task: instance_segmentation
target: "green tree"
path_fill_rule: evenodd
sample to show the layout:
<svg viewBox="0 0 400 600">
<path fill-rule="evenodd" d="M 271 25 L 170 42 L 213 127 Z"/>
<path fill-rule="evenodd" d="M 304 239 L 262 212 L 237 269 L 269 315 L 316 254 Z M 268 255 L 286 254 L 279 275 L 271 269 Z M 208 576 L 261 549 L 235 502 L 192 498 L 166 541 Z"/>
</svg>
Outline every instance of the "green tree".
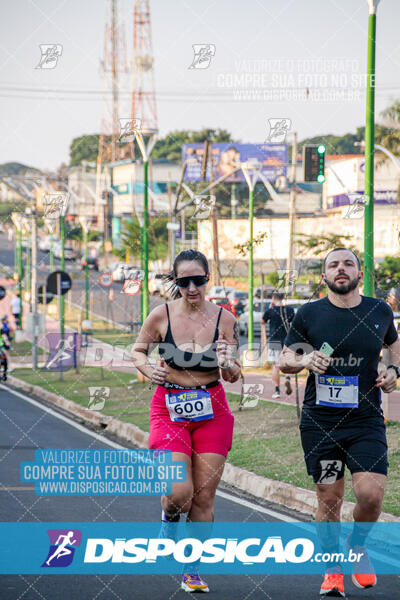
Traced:
<svg viewBox="0 0 400 600">
<path fill-rule="evenodd" d="M 400 257 L 390 256 L 386 256 L 382 262 L 376 267 L 374 272 L 376 287 L 386 293 L 393 287 L 399 287 L 400 277 Z"/>
<path fill-rule="evenodd" d="M 71 240 L 83 241 L 83 231 L 81 225 L 65 225 L 65 238 Z M 98 231 L 88 231 L 88 242 L 94 241 L 98 241 L 101 237 L 101 233 Z"/>
<path fill-rule="evenodd" d="M 322 262 L 328 252 L 337 247 L 344 247 L 349 249 L 356 253 L 359 256 L 358 250 L 351 244 L 352 236 L 348 235 L 333 234 L 321 235 L 297 234 L 296 239 L 297 254 L 298 258 L 306 259 L 306 257 L 313 256 L 315 260 L 311 259 L 306 270 L 311 271 L 321 272 L 322 266 Z"/>
<path fill-rule="evenodd" d="M 400 101 L 398 100 L 383 111 L 380 115 L 389 123 L 389 127 L 380 127 L 386 131 L 380 133 L 380 143 L 393 153 L 396 155 L 400 155 Z"/>
<path fill-rule="evenodd" d="M 96 163 L 97 159 L 99 143 L 99 134 L 93 134 L 91 135 L 83 135 L 73 139 L 70 145 L 70 158 L 69 167 L 80 166 L 83 160 Z"/>
<path fill-rule="evenodd" d="M 229 132 L 224 129 L 218 129 L 204 128 L 200 131 L 190 130 L 176 130 L 171 132 L 156 142 L 151 158 L 158 159 L 164 158 L 173 162 L 181 162 L 182 146 L 183 143 L 202 143 L 207 140 L 215 143 L 220 142 L 234 142 Z"/>
<path fill-rule="evenodd" d="M 168 254 L 168 232 L 166 225 L 168 221 L 168 217 L 158 217 L 152 219 L 149 225 L 148 232 L 149 260 L 156 260 L 161 258 L 165 258 Z M 121 238 L 121 249 L 114 251 L 120 258 L 124 259 L 127 251 L 134 258 L 140 260 L 140 224 L 136 217 L 134 220 L 130 220 L 125 223 Z"/>
<path fill-rule="evenodd" d="M 358 129 L 356 134 L 348 133 L 342 136 L 338 136 L 333 134 L 326 134 L 304 139 L 298 144 L 298 151 L 301 152 L 304 145 L 307 144 L 318 144 L 322 143 L 326 146 L 327 154 L 361 154 L 363 150 L 353 144 L 358 143 L 363 139 Z"/>
<path fill-rule="evenodd" d="M 164 137 L 158 140 L 152 152 L 152 158 L 156 159 L 160 159 L 164 158 L 174 162 L 181 162 L 181 147 L 183 143 L 201 143 L 208 139 L 213 142 L 233 142 L 231 135 L 227 130 L 223 129 L 204 128 L 198 131 L 194 130 L 176 130 L 169 133 Z M 73 139 L 70 146 L 70 167 L 80 165 L 83 160 L 91 162 L 96 162 L 99 148 L 99 134 L 92 134 L 90 135 L 83 135 Z"/>
<path fill-rule="evenodd" d="M 267 284 L 268 283 L 276 288 L 278 285 L 280 281 L 280 278 L 278 273 L 276 272 L 271 272 L 266 275 Z"/>
</svg>

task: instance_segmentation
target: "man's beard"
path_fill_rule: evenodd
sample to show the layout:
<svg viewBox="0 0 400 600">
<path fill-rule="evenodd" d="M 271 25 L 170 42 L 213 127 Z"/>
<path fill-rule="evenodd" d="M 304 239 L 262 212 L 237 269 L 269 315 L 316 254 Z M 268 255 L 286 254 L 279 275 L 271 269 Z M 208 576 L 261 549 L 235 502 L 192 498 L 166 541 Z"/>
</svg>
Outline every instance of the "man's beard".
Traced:
<svg viewBox="0 0 400 600">
<path fill-rule="evenodd" d="M 356 278 L 349 280 L 346 284 L 338 285 L 333 281 L 331 281 L 326 278 L 326 283 L 329 289 L 333 292 L 340 295 L 345 295 L 357 288 L 359 281 L 358 275 Z"/>
</svg>

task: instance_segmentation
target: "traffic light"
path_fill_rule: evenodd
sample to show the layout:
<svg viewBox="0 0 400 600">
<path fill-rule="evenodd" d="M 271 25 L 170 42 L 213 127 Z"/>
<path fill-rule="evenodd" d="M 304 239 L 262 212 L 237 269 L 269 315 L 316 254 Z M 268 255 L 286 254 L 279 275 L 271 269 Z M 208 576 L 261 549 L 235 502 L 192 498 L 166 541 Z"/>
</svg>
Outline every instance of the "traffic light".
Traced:
<svg viewBox="0 0 400 600">
<path fill-rule="evenodd" d="M 326 149 L 325 145 L 322 144 L 318 145 L 304 145 L 303 150 L 304 182 L 314 182 L 323 183 L 325 180 L 325 159 Z"/>
</svg>

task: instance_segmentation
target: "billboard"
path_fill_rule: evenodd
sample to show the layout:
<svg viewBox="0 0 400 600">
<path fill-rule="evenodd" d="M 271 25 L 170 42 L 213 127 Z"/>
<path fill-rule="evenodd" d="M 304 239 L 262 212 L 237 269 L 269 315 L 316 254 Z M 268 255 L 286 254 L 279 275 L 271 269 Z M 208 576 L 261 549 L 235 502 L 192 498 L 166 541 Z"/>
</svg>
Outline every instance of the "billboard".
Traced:
<svg viewBox="0 0 400 600">
<path fill-rule="evenodd" d="M 286 165 L 288 161 L 288 144 L 265 143 L 261 144 L 246 144 L 228 142 L 228 143 L 212 143 L 213 165 L 213 179 L 215 180 L 224 175 L 231 172 L 230 176 L 225 180 L 229 182 L 244 182 L 245 178 L 241 169 L 233 172 L 240 162 L 245 162 L 249 159 L 257 159 L 262 165 L 261 172 L 268 180 L 274 181 L 281 175 L 286 175 Z M 195 159 L 188 162 L 184 180 L 188 182 L 202 182 L 201 171 L 201 166 L 204 149 L 204 143 L 182 144 L 182 164 L 189 159 Z M 206 180 L 210 182 L 210 165 L 208 160 Z"/>
</svg>

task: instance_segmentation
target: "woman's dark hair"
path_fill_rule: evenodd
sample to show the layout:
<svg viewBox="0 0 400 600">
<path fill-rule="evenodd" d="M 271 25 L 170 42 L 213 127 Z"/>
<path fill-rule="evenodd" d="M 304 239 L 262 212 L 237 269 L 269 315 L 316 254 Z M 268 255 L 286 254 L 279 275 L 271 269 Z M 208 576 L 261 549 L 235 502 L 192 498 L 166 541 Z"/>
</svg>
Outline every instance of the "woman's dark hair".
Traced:
<svg viewBox="0 0 400 600">
<path fill-rule="evenodd" d="M 199 262 L 204 269 L 205 275 L 209 275 L 209 269 L 208 262 L 204 254 L 198 251 L 193 249 L 189 249 L 181 252 L 177 255 L 174 261 L 173 268 L 171 272 L 164 276 L 164 281 L 171 284 L 168 289 L 171 293 L 171 298 L 174 299 L 181 297 L 179 289 L 174 282 L 177 275 L 178 266 L 181 262 L 188 261 L 195 261 Z"/>
</svg>

